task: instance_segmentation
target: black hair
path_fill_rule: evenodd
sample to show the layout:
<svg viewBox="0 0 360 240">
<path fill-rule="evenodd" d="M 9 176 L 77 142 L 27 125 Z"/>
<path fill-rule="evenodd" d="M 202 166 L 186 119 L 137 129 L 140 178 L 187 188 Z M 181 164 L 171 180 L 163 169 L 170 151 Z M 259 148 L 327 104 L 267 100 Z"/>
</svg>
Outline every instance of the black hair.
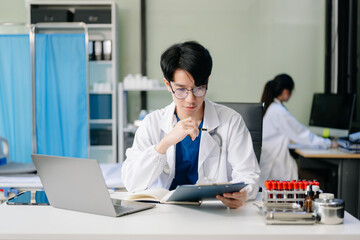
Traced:
<svg viewBox="0 0 360 240">
<path fill-rule="evenodd" d="M 209 77 L 211 73 L 212 67 L 212 58 L 208 50 L 198 43 L 194 41 L 188 41 L 183 43 L 175 44 L 168 48 L 161 56 L 160 65 L 164 75 L 165 79 L 169 81 L 173 81 L 174 72 L 178 69 L 184 70 L 191 74 L 195 82 L 195 86 L 207 85 Z"/>
<path fill-rule="evenodd" d="M 274 100 L 274 98 L 278 97 L 282 93 L 284 89 L 290 90 L 290 94 L 293 90 L 295 85 L 293 80 L 289 75 L 285 74 L 278 74 L 274 79 L 267 82 L 264 88 L 264 90 L 262 95 L 261 102 L 265 102 L 265 113 L 270 105 Z"/>
</svg>

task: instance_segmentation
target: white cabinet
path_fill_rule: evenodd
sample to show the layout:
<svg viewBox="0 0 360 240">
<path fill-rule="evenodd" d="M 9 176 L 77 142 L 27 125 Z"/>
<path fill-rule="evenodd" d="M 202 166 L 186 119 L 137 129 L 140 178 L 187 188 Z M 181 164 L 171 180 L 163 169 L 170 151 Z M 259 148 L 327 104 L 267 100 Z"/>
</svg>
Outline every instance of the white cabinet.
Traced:
<svg viewBox="0 0 360 240">
<path fill-rule="evenodd" d="M 94 158 L 103 163 L 116 163 L 118 158 L 117 149 L 117 86 L 118 79 L 117 62 L 117 20 L 115 3 L 111 1 L 54 1 L 50 2 L 44 1 L 31 1 L 29 9 L 29 22 L 32 24 L 47 22 L 62 24 L 60 22 L 85 22 L 88 32 L 88 51 L 89 55 L 88 64 L 88 80 L 89 126 L 89 158 Z M 64 24 L 63 32 L 71 32 L 74 30 L 68 29 Z M 52 28 L 47 28 L 46 32 L 52 32 Z"/>
<path fill-rule="evenodd" d="M 167 91 L 166 87 L 124 87 L 123 83 L 120 82 L 118 85 L 118 110 L 119 114 L 118 123 L 118 135 L 119 139 L 118 144 L 118 152 L 119 150 L 118 157 L 119 155 L 118 161 L 122 163 L 125 159 L 125 152 L 127 148 L 132 146 L 133 137 L 137 129 L 137 128 L 133 126 L 129 126 L 127 114 L 128 104 L 128 98 L 127 93 L 131 91 L 147 91 L 145 92 L 154 91 Z"/>
</svg>

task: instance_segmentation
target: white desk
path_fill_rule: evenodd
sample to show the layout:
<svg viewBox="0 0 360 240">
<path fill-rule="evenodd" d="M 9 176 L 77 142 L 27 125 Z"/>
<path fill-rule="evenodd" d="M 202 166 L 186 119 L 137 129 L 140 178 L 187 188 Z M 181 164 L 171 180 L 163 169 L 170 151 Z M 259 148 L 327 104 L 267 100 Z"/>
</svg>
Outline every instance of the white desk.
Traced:
<svg viewBox="0 0 360 240">
<path fill-rule="evenodd" d="M 299 154 L 301 158 L 299 159 L 300 167 L 304 163 L 317 164 L 330 163 L 335 166 L 337 166 L 337 173 L 338 177 L 337 182 L 336 197 L 343 199 L 345 202 L 345 209 L 350 213 L 360 219 L 360 184 L 359 186 L 360 178 L 359 174 L 360 168 L 360 154 L 352 154 L 341 151 L 337 149 L 296 149 L 295 152 Z"/>
<path fill-rule="evenodd" d="M 324 158 L 343 159 L 360 159 L 360 154 L 355 154 L 347 153 L 343 151 L 336 149 L 295 149 L 295 152 L 304 157 L 311 158 Z"/>
<path fill-rule="evenodd" d="M 360 223 L 357 219 L 346 213 L 344 224 L 340 225 L 265 225 L 263 216 L 252 202 L 248 202 L 244 207 L 231 211 L 218 202 L 207 202 L 200 206 L 158 205 L 152 209 L 118 218 L 114 218 L 58 209 L 48 206 L 18 206 L 0 205 L 1 224 L 0 229 L 0 239 L 111 239 L 120 239 L 175 240 L 184 239 L 189 240 L 196 239 L 217 240 L 224 239 L 229 240 L 233 239 L 286 240 L 322 239 L 331 240 L 360 239 Z"/>
</svg>

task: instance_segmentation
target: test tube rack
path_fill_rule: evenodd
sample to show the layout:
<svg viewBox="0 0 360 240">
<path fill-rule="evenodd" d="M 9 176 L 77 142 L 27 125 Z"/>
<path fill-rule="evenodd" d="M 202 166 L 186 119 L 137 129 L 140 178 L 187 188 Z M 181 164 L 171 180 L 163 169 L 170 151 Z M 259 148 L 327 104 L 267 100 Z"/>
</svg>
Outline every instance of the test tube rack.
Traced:
<svg viewBox="0 0 360 240">
<path fill-rule="evenodd" d="M 303 203 L 305 200 L 305 190 L 290 190 L 292 191 L 284 190 L 271 190 L 263 189 L 263 202 L 272 203 Z"/>
</svg>

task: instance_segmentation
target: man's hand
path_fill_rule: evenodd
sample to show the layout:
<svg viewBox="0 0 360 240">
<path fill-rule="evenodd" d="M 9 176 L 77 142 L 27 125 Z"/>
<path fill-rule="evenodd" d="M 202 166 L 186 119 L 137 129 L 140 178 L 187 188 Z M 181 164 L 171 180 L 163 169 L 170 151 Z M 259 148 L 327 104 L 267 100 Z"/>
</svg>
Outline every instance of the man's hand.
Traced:
<svg viewBox="0 0 360 240">
<path fill-rule="evenodd" d="M 246 200 L 247 200 L 247 191 L 244 189 L 243 188 L 240 192 L 226 193 L 223 194 L 223 196 L 219 195 L 216 196 L 216 198 L 220 200 L 228 207 L 234 209 L 236 209 L 244 205 Z"/>
<path fill-rule="evenodd" d="M 170 146 L 174 145 L 181 141 L 187 136 L 189 135 L 192 140 L 194 141 L 199 134 L 198 126 L 196 122 L 190 117 L 187 118 L 178 122 L 175 126 L 161 141 L 155 148 L 158 153 L 164 154 Z"/>
<path fill-rule="evenodd" d="M 331 144 L 331 148 L 338 148 L 338 145 L 336 140 L 332 140 Z"/>
</svg>

